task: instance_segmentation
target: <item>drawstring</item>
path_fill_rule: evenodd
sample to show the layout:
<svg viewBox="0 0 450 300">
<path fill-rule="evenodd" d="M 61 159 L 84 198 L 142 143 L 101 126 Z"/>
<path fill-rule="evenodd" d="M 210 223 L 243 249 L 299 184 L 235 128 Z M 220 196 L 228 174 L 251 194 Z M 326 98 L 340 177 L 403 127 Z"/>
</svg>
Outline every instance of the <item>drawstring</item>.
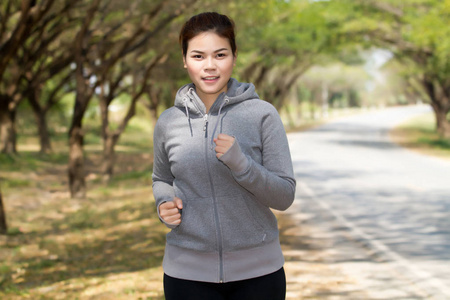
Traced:
<svg viewBox="0 0 450 300">
<path fill-rule="evenodd" d="M 223 106 L 229 102 L 229 100 L 227 96 L 225 96 L 225 100 L 224 101 L 219 108 L 217 119 L 217 121 L 212 134 L 211 139 L 211 149 L 215 148 L 214 147 L 214 138 L 218 125 L 220 121 L 221 109 L 222 111 Z"/>
<path fill-rule="evenodd" d="M 189 120 L 190 118 L 187 102 L 187 97 L 184 97 L 183 100 L 182 100 L 185 107 L 186 115 Z"/>
<path fill-rule="evenodd" d="M 186 113 L 186 117 L 187 115 L 190 130 L 191 136 L 192 138 L 193 134 L 193 131 L 191 123 L 189 111 L 187 101 L 188 100 L 186 96 L 182 100 L 185 107 Z"/>
<path fill-rule="evenodd" d="M 191 96 L 194 89 L 190 87 L 187 94 L 183 97 L 182 101 L 185 108 L 187 118 L 188 118 L 189 125 L 191 136 L 192 138 L 193 134 L 193 131 L 191 123 L 188 105 L 188 100 L 191 99 L 188 94 L 191 94 Z M 225 104 L 229 103 L 229 100 L 227 96 L 225 96 L 224 100 L 221 104 L 218 111 L 217 121 L 214 128 L 213 133 L 211 137 L 211 149 L 215 148 L 214 147 L 214 137 L 218 127 L 220 120 L 221 113 L 222 109 L 225 105 Z"/>
</svg>

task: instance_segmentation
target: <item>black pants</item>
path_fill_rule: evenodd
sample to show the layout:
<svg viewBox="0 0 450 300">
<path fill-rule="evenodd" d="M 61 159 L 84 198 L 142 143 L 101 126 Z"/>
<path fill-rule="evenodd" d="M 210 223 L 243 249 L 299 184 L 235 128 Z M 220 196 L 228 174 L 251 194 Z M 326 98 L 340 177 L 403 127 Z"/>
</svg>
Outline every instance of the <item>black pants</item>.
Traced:
<svg viewBox="0 0 450 300">
<path fill-rule="evenodd" d="M 225 283 L 212 283 L 193 281 L 174 278 L 164 274 L 164 291 L 166 300 L 284 300 L 286 293 L 286 279 L 284 270 L 282 267 L 279 271 L 260 277 L 240 281 Z"/>
</svg>

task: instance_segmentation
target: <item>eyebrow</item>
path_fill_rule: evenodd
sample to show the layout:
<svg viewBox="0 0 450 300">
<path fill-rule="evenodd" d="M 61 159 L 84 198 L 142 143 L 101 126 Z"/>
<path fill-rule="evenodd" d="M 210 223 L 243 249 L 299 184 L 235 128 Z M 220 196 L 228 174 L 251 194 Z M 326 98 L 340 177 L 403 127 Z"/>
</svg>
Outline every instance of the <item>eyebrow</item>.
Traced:
<svg viewBox="0 0 450 300">
<path fill-rule="evenodd" d="M 230 50 L 227 48 L 221 48 L 216 50 L 215 49 L 214 53 L 220 52 L 225 50 L 228 51 Z M 197 53 L 204 54 L 204 52 L 199 50 L 193 50 L 189 52 L 193 53 Z"/>
</svg>

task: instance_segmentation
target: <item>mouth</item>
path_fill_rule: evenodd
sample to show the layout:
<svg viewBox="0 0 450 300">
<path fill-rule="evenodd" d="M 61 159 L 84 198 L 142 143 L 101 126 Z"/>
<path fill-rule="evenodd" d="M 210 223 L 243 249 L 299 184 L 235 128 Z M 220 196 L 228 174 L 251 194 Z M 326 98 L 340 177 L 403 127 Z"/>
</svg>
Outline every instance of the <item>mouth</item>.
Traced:
<svg viewBox="0 0 450 300">
<path fill-rule="evenodd" d="M 207 77 L 206 77 L 201 78 L 205 81 L 213 81 L 218 80 L 220 76 L 209 76 Z"/>
</svg>

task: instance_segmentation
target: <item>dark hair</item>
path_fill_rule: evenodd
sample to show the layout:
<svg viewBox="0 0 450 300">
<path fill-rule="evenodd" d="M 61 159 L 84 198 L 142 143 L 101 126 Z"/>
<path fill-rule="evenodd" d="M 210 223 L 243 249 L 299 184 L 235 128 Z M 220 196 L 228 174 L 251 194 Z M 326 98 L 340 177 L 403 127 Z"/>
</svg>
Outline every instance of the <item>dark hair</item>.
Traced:
<svg viewBox="0 0 450 300">
<path fill-rule="evenodd" d="M 188 45 L 189 40 L 190 40 L 199 34 L 203 32 L 212 31 L 220 36 L 228 39 L 230 43 L 232 52 L 235 57 L 236 53 L 235 29 L 234 31 L 235 25 L 232 19 L 231 19 L 225 15 L 220 14 L 216 12 L 205 12 L 194 16 L 189 19 L 183 26 L 180 32 L 179 41 L 182 48 L 183 56 L 186 56 Z"/>
</svg>

